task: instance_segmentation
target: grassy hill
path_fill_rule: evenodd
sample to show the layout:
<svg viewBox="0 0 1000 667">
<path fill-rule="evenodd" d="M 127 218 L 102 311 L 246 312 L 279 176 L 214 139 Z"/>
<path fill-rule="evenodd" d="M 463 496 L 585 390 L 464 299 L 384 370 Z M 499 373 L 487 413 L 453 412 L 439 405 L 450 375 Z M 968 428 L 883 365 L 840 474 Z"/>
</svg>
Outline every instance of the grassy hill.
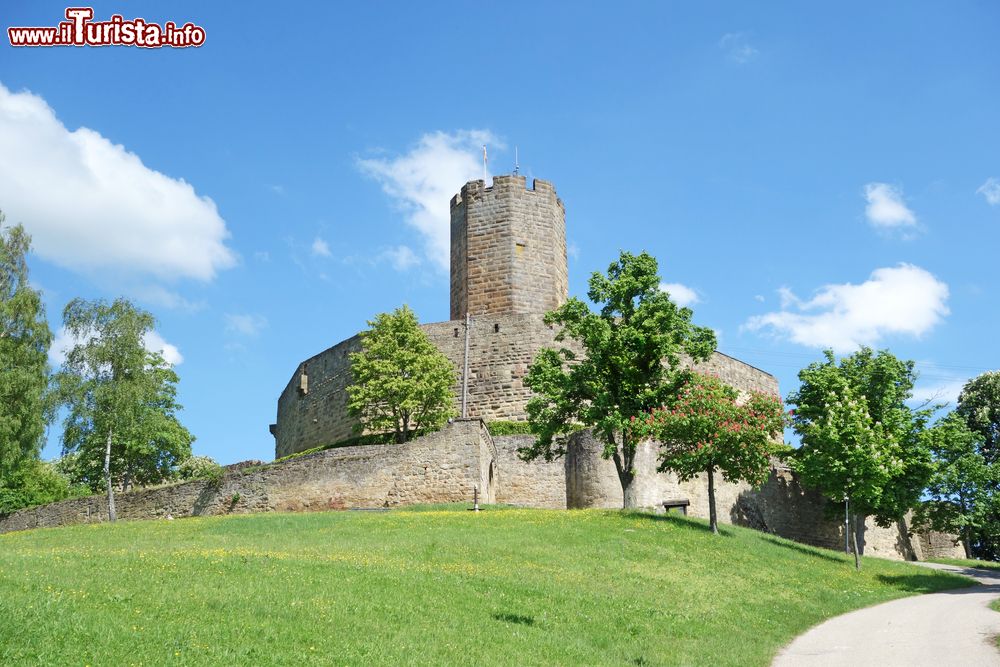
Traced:
<svg viewBox="0 0 1000 667">
<path fill-rule="evenodd" d="M 961 586 L 969 580 L 893 562 L 866 558 L 861 574 L 840 554 L 803 546 L 746 529 L 722 527 L 723 536 L 714 538 L 700 520 L 603 511 L 488 510 L 478 514 L 447 506 L 416 511 L 273 514 L 82 526 L 0 535 L 0 664 L 141 665 L 463 664 L 468 665 L 596 664 L 651 665 L 766 665 L 783 643 L 828 616 L 904 595 Z"/>
</svg>

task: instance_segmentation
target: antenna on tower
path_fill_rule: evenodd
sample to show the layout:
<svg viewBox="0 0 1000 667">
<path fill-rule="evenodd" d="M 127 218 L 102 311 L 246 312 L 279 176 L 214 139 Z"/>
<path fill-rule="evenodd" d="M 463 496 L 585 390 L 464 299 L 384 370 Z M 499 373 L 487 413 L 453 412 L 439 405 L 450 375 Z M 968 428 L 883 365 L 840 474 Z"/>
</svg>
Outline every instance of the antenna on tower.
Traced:
<svg viewBox="0 0 1000 667">
<path fill-rule="evenodd" d="M 488 162 L 487 147 L 485 144 L 482 146 L 483 152 L 483 172 L 484 182 L 488 180 Z"/>
<path fill-rule="evenodd" d="M 519 173 L 518 149 L 518 148 L 519 147 L 515 146 L 515 161 L 513 173 L 514 175 L 518 175 Z"/>
</svg>

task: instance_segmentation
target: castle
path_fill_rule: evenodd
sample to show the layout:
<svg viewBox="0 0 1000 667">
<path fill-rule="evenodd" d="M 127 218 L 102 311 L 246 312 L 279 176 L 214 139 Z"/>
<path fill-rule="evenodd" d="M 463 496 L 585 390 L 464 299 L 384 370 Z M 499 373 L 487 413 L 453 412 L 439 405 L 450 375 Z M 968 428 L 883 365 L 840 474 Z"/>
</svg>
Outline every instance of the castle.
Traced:
<svg viewBox="0 0 1000 667">
<path fill-rule="evenodd" d="M 587 430 L 568 436 L 565 457 L 551 462 L 520 460 L 517 449 L 530 445 L 534 435 L 493 435 L 489 422 L 500 420 L 524 421 L 530 391 L 522 381 L 537 351 L 554 343 L 555 330 L 543 322 L 543 315 L 566 301 L 568 289 L 564 207 L 551 183 L 536 179 L 529 190 L 523 176 L 495 176 L 491 188 L 482 181 L 468 182 L 451 201 L 450 321 L 422 325 L 431 340 L 454 367 L 456 412 L 463 416 L 438 431 L 399 445 L 361 445 L 337 447 L 231 472 L 217 483 L 203 480 L 121 494 L 117 500 L 120 519 L 254 512 L 390 507 L 420 503 L 469 502 L 476 492 L 481 502 L 556 509 L 622 507 L 623 493 L 613 462 L 602 457 L 603 445 Z M 301 362 L 279 397 L 276 423 L 271 425 L 278 458 L 348 439 L 356 422 L 348 413 L 346 390 L 351 381 L 349 354 L 361 348 L 357 335 Z M 829 517 L 826 501 L 815 491 L 802 488 L 788 468 L 775 460 L 768 481 L 760 488 L 718 480 L 715 491 L 720 522 L 741 524 L 809 544 L 839 549 L 845 544 L 842 523 Z M 634 488 L 639 506 L 657 508 L 666 499 L 687 499 L 693 516 L 708 517 L 708 492 L 703 478 L 681 481 L 672 473 L 657 473 L 657 445 L 646 441 L 636 451 Z M 902 519 L 897 526 L 882 529 L 870 521 L 859 538 L 865 553 L 895 558 L 961 557 L 963 552 L 950 535 L 911 532 Z M 0 531 L 100 521 L 107 517 L 106 498 L 97 495 L 23 509 L 0 518 Z M 779 391 L 776 378 L 736 359 L 717 353 L 697 368 L 713 373 L 738 390 Z"/>
<path fill-rule="evenodd" d="M 540 349 L 554 345 L 555 330 L 543 322 L 543 315 L 566 302 L 568 294 L 565 209 L 551 182 L 535 179 L 530 190 L 523 175 L 495 176 L 491 188 L 481 180 L 467 183 L 451 201 L 450 294 L 450 321 L 422 325 L 434 345 L 451 360 L 455 371 L 456 414 L 489 422 L 496 420 L 525 421 L 530 390 L 522 383 L 529 364 Z M 276 443 L 276 458 L 348 439 L 356 422 L 347 412 L 347 387 L 351 381 L 349 354 L 360 349 L 360 339 L 354 336 L 300 363 L 278 400 L 277 421 L 270 427 Z M 778 393 L 778 384 L 774 376 L 720 353 L 699 367 L 717 374 L 737 389 Z"/>
</svg>

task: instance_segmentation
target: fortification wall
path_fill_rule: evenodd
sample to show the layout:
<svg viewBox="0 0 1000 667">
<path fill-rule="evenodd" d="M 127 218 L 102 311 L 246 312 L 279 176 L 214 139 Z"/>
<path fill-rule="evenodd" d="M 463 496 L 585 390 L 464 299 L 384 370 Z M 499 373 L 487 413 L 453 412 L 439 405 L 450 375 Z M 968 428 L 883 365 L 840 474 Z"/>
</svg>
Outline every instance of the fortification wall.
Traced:
<svg viewBox="0 0 1000 667">
<path fill-rule="evenodd" d="M 554 330 L 542 321 L 542 315 L 523 315 L 505 314 L 472 318 L 470 329 L 468 400 L 467 416 L 490 420 L 524 420 L 526 403 L 531 392 L 522 382 L 528 366 L 541 348 L 553 345 Z M 360 337 L 354 336 L 301 363 L 279 398 L 277 420 L 272 430 L 276 440 L 276 458 L 319 446 L 324 446 L 351 437 L 357 420 L 348 414 L 346 389 L 352 382 L 349 354 L 360 349 Z M 460 415 L 465 343 L 465 324 L 464 320 L 421 325 L 434 345 L 450 359 L 454 369 L 455 412 Z"/>
<path fill-rule="evenodd" d="M 494 176 L 492 187 L 487 187 L 482 180 L 468 182 L 451 201 L 451 260 L 450 317 L 454 320 L 463 319 L 466 313 L 473 315 L 501 313 L 542 313 L 553 310 L 566 300 L 568 292 L 564 207 L 551 182 L 535 179 L 529 191 L 522 175 Z"/>
<path fill-rule="evenodd" d="M 479 488 L 481 503 L 496 502 L 499 476 L 496 466 L 496 449 L 486 427 L 478 420 L 459 420 L 439 431 L 402 445 L 379 445 L 337 448 L 258 468 L 226 474 L 219 485 L 198 481 L 151 489 L 142 489 L 116 495 L 117 517 L 126 520 L 234 513 L 390 507 L 409 504 L 472 501 L 474 486 Z M 32 528 L 107 521 L 107 497 L 90 496 L 22 510 L 0 518 L 0 533 Z"/>
<path fill-rule="evenodd" d="M 514 435 L 512 436 L 495 436 L 500 483 L 497 499 L 500 503 L 521 506 L 560 509 L 566 509 L 566 467 L 562 460 L 547 462 L 541 459 L 529 462 L 522 461 L 516 452 L 519 448 L 531 445 L 534 440 L 533 435 Z"/>
<path fill-rule="evenodd" d="M 469 351 L 468 417 L 478 417 L 488 421 L 503 420 L 524 421 L 526 417 L 525 407 L 532 393 L 522 380 L 539 349 L 556 346 L 554 328 L 544 324 L 542 314 L 503 314 L 478 316 L 471 320 Z M 356 420 L 348 415 L 346 390 L 351 381 L 349 354 L 360 349 L 360 340 L 356 335 L 301 363 L 279 398 L 277 423 L 271 428 L 276 440 L 276 458 L 319 446 L 324 446 L 351 437 Z M 779 385 L 774 377 L 727 355 L 716 353 L 710 360 L 696 366 L 700 371 L 715 373 L 723 380 L 741 391 L 756 390 L 776 393 Z M 460 411 L 466 325 L 464 320 L 421 325 L 436 347 L 449 358 L 454 368 L 455 412 Z M 570 340 L 561 344 L 580 351 Z"/>
<path fill-rule="evenodd" d="M 843 521 L 835 517 L 837 508 L 828 509 L 828 503 L 818 492 L 802 488 L 791 469 L 774 460 L 769 478 L 758 490 L 745 483 L 726 482 L 719 473 L 715 478 L 717 515 L 720 522 L 750 527 L 803 543 L 833 549 L 842 549 L 844 545 Z M 603 446 L 589 430 L 571 435 L 567 444 L 566 463 L 567 506 L 571 508 L 622 508 L 623 493 L 614 463 L 601 457 Z M 703 475 L 681 482 L 674 473 L 657 473 L 657 451 L 655 443 L 645 442 L 638 447 L 635 463 L 638 505 L 658 509 L 666 499 L 686 498 L 691 502 L 688 511 L 691 516 L 709 518 L 707 479 Z M 962 557 L 962 548 L 955 545 L 952 537 L 938 533 L 912 533 L 905 520 L 886 528 L 877 525 L 869 518 L 859 534 L 859 542 L 864 554 L 897 559 L 922 559 L 941 556 Z"/>
</svg>

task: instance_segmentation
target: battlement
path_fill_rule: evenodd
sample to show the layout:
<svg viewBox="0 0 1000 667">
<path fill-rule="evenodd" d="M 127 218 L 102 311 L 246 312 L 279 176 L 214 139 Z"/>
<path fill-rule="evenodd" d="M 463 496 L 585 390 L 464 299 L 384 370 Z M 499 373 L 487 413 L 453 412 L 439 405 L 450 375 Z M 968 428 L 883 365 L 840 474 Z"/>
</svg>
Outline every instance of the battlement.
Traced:
<svg viewBox="0 0 1000 667">
<path fill-rule="evenodd" d="M 460 192 L 453 196 L 449 203 L 451 208 L 482 195 L 488 193 L 519 190 L 529 193 L 551 194 L 557 201 L 560 208 L 564 208 L 561 200 L 556 197 L 554 183 L 541 179 L 533 179 L 530 189 L 527 185 L 527 180 L 525 176 L 511 174 L 493 176 L 493 183 L 488 187 L 483 179 L 470 181 L 463 185 Z"/>
<path fill-rule="evenodd" d="M 489 186 L 482 180 L 469 181 L 451 201 L 451 318 L 460 320 L 465 314 L 542 313 L 552 310 L 566 301 L 568 289 L 565 230 L 565 209 L 551 182 L 534 178 L 530 190 L 523 175 L 497 175 Z"/>
</svg>

